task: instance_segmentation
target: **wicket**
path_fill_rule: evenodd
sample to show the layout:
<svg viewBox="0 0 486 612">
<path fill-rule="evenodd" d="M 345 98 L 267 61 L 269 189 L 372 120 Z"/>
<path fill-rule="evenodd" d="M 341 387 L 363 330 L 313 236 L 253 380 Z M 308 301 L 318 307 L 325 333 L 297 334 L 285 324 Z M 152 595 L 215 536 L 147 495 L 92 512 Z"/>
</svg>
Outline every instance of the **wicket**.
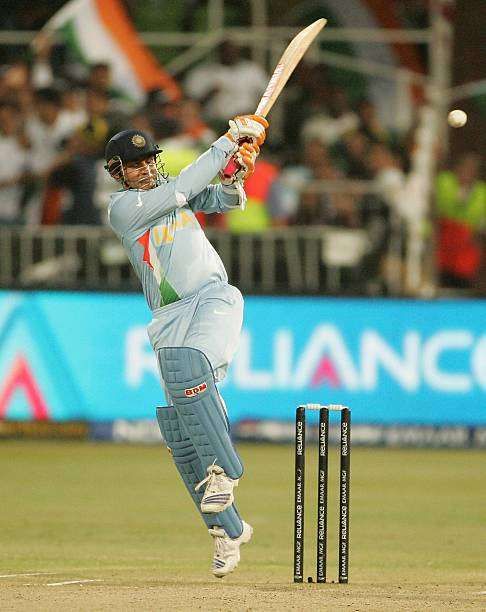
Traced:
<svg viewBox="0 0 486 612">
<path fill-rule="evenodd" d="M 351 421 L 350 410 L 347 406 L 335 405 L 305 404 L 298 407 L 296 412 L 294 525 L 294 582 L 304 582 L 304 529 L 305 507 L 305 460 L 306 438 L 306 410 L 319 410 L 318 442 L 317 518 L 317 538 L 316 579 L 318 583 L 325 583 L 327 572 L 327 533 L 328 481 L 329 411 L 339 411 L 341 416 L 340 431 L 339 522 L 338 579 L 340 583 L 348 583 L 349 549 L 349 510 L 350 488 L 350 456 L 351 448 L 350 431 Z M 312 583 L 312 576 L 307 580 Z"/>
</svg>

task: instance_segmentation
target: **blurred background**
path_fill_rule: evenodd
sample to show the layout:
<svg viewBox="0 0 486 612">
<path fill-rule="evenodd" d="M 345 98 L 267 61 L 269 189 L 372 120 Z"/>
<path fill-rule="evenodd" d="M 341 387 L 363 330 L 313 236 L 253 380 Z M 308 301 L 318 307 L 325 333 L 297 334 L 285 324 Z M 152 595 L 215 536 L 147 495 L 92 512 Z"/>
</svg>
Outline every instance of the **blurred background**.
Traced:
<svg viewBox="0 0 486 612">
<path fill-rule="evenodd" d="M 3 0 L 0 28 L 0 435 L 48 435 L 59 427 L 67 436 L 159 440 L 152 418 L 156 403 L 162 401 L 155 362 L 144 330 L 149 317 L 136 276 L 106 221 L 108 194 L 118 189 L 104 169 L 104 144 L 116 131 L 133 127 L 151 132 L 162 148 L 167 171 L 174 176 L 212 143 L 235 114 L 253 112 L 280 55 L 296 32 L 320 16 L 329 22 L 300 64 L 269 115 L 271 129 L 254 174 L 247 183 L 248 210 L 199 218 L 228 269 L 230 280 L 248 297 L 241 347 L 223 391 L 239 438 L 290 439 L 293 410 L 299 402 L 346 403 L 354 410 L 357 442 L 486 446 L 486 186 L 484 173 L 486 81 L 482 57 L 486 12 L 484 0 L 253 0 L 243 4 L 232 1 L 87 0 L 31 2 Z M 452 129 L 446 121 L 450 109 L 461 108 L 469 115 L 465 127 Z"/>
</svg>

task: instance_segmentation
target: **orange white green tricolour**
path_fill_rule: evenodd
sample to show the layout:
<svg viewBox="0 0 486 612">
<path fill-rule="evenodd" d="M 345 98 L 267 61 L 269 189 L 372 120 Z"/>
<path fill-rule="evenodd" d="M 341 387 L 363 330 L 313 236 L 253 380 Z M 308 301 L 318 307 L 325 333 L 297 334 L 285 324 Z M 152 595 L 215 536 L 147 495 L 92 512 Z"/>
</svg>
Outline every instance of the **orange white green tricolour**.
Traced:
<svg viewBox="0 0 486 612">
<path fill-rule="evenodd" d="M 143 248 L 143 260 L 152 271 L 159 289 L 161 299 L 160 306 L 163 306 L 178 301 L 180 297 L 169 283 L 161 266 L 154 246 L 151 239 L 151 233 L 148 229 L 143 235 L 139 237 L 137 241 Z"/>
<path fill-rule="evenodd" d="M 139 38 L 125 10 L 119 0 L 71 0 L 52 17 L 43 28 L 47 32 L 54 32 L 66 42 L 78 60 L 88 64 L 102 62 L 107 63 L 112 67 L 113 87 L 137 103 L 143 101 L 146 92 L 155 89 L 165 90 L 169 98 L 177 99 L 181 96 L 180 88 L 168 73 L 163 70 L 154 57 Z"/>
</svg>

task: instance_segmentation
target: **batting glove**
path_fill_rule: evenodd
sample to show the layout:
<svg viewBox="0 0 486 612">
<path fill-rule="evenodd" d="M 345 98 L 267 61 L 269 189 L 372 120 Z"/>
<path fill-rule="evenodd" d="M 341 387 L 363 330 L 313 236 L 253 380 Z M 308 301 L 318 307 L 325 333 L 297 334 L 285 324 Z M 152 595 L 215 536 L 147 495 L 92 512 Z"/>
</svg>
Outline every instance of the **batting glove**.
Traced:
<svg viewBox="0 0 486 612">
<path fill-rule="evenodd" d="M 248 143 L 243 143 L 239 148 L 235 155 L 237 160 L 241 167 L 241 172 L 243 173 L 242 178 L 244 180 L 248 179 L 254 172 L 256 159 L 259 154 L 260 150 L 258 144 Z"/>
<path fill-rule="evenodd" d="M 265 140 L 266 136 L 266 130 L 269 126 L 268 122 L 265 118 L 255 115 L 244 115 L 242 116 L 238 116 L 229 121 L 229 129 L 226 135 L 234 142 L 237 143 L 242 139 L 247 139 L 256 144 L 261 146 Z"/>
<path fill-rule="evenodd" d="M 221 183 L 224 185 L 231 185 L 236 182 L 240 182 L 241 183 L 248 179 L 254 172 L 256 159 L 260 151 L 259 145 L 248 142 L 245 142 L 239 146 L 237 151 L 233 156 L 236 162 L 237 169 L 231 176 L 225 176 L 221 171 L 220 176 Z"/>
</svg>

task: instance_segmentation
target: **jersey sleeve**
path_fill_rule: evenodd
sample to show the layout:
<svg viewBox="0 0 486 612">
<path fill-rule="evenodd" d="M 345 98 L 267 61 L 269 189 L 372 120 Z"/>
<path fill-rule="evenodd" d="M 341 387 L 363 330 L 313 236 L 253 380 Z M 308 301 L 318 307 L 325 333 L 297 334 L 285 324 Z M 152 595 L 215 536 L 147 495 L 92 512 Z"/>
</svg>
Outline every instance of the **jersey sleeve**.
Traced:
<svg viewBox="0 0 486 612">
<path fill-rule="evenodd" d="M 220 184 L 216 185 L 210 185 L 188 202 L 189 207 L 195 212 L 202 212 L 207 214 L 214 213 L 222 213 L 237 208 L 244 209 L 246 201 L 246 195 L 240 183 L 228 187 Z"/>
<path fill-rule="evenodd" d="M 183 194 L 188 202 L 192 199 L 206 188 L 216 176 L 225 166 L 230 156 L 233 154 L 237 147 L 229 138 L 222 136 L 212 144 L 210 148 L 192 163 L 182 170 L 175 180 L 176 191 Z"/>
</svg>

